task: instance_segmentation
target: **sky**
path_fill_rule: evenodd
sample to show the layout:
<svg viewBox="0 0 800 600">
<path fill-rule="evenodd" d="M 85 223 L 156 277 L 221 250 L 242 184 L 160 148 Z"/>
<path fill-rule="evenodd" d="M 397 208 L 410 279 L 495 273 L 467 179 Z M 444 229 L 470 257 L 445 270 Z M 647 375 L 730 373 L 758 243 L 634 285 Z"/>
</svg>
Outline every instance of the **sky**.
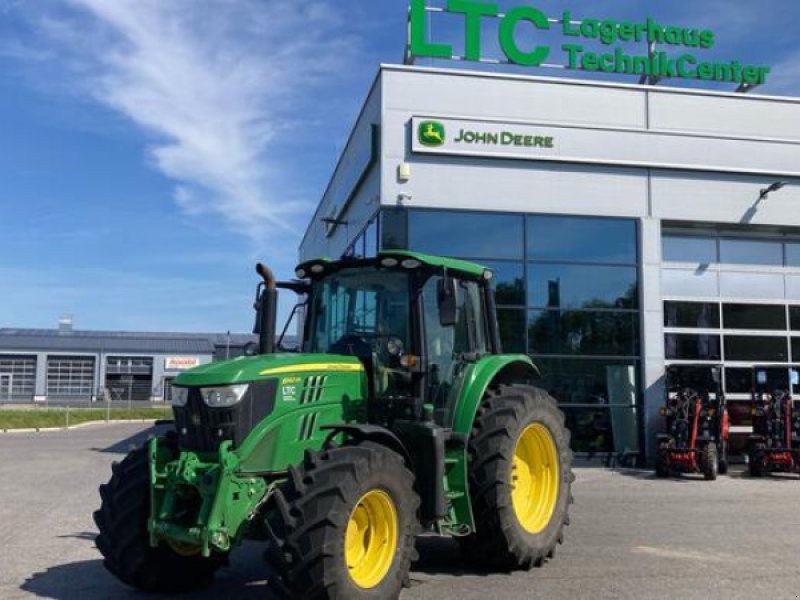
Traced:
<svg viewBox="0 0 800 600">
<path fill-rule="evenodd" d="M 0 327 L 54 327 L 62 314 L 73 314 L 75 328 L 134 331 L 243 332 L 251 329 L 256 260 L 271 264 L 279 277 L 291 278 L 301 238 L 326 185 L 380 63 L 403 61 L 408 0 L 57 0 L 0 0 Z M 568 8 L 575 17 L 642 21 L 649 15 L 668 25 L 710 28 L 716 32 L 716 46 L 702 57 L 771 65 L 770 81 L 755 93 L 800 96 L 800 47 L 796 42 L 800 3 L 795 0 L 575 0 L 499 1 L 501 10 L 522 3 L 534 4 L 553 17 Z M 434 41 L 461 43 L 464 21 L 438 14 L 430 20 Z M 512 72 L 561 77 L 562 71 L 509 68 Z M 462 64 L 422 60 L 419 64 L 462 69 Z M 491 53 L 492 26 L 483 31 Z M 560 45 L 557 32 L 548 32 L 550 44 Z M 624 76 L 593 76 L 635 83 Z M 711 89 L 730 91 L 730 86 L 708 84 Z"/>
</svg>

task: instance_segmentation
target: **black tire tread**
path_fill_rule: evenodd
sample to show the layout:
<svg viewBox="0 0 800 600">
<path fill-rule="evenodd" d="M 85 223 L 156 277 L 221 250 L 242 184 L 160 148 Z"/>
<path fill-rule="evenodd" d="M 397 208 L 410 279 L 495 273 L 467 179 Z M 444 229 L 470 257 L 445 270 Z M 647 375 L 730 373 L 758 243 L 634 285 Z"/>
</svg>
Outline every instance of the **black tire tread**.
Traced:
<svg viewBox="0 0 800 600">
<path fill-rule="evenodd" d="M 335 542 L 342 533 L 349 517 L 348 502 L 353 502 L 354 490 L 372 473 L 390 473 L 406 491 L 406 497 L 394 500 L 408 503 L 407 508 L 413 516 L 400 534 L 401 544 L 395 570 L 384 580 L 390 588 L 395 587 L 397 596 L 407 581 L 411 561 L 415 557 L 414 540 L 420 529 L 418 518 L 419 498 L 414 489 L 414 477 L 401 456 L 382 445 L 364 441 L 359 445 L 325 449 L 319 452 L 307 451 L 302 465 L 290 468 L 289 478 L 274 494 L 269 526 L 273 537 L 265 556 L 277 575 L 270 582 L 281 596 L 294 599 L 307 598 L 321 599 L 354 598 L 353 590 L 344 589 L 337 573 L 338 562 L 335 558 Z M 366 598 L 377 597 L 372 589 L 362 594 Z M 377 589 L 385 590 L 383 582 Z"/>
<path fill-rule="evenodd" d="M 524 385 L 500 385 L 490 388 L 480 406 L 474 422 L 468 448 L 469 456 L 469 483 L 476 528 L 474 533 L 460 540 L 465 559 L 481 569 L 507 571 L 540 567 L 555 555 L 556 546 L 564 541 L 563 528 L 569 524 L 569 505 L 573 503 L 571 485 L 575 478 L 571 470 L 572 452 L 569 448 L 570 434 L 564 426 L 565 418 L 554 400 L 542 390 Z M 559 522 L 550 543 L 534 552 L 520 543 L 510 519 L 500 514 L 510 509 L 510 499 L 506 499 L 508 483 L 500 474 L 503 465 L 511 461 L 514 446 L 513 427 L 537 407 L 552 411 L 561 430 L 562 445 L 559 449 L 562 466 L 562 492 L 567 498 L 561 515 L 555 517 Z"/>
<path fill-rule="evenodd" d="M 142 591 L 174 593 L 191 591 L 206 587 L 212 583 L 214 573 L 226 560 L 222 557 L 203 558 L 199 556 L 187 557 L 179 556 L 163 545 L 155 549 L 150 546 L 147 525 L 150 509 L 148 456 L 144 447 L 130 453 L 122 462 L 113 466 L 111 481 L 100 486 L 101 507 L 92 515 L 100 533 L 96 538 L 96 546 L 103 556 L 106 569 L 123 582 Z"/>
</svg>

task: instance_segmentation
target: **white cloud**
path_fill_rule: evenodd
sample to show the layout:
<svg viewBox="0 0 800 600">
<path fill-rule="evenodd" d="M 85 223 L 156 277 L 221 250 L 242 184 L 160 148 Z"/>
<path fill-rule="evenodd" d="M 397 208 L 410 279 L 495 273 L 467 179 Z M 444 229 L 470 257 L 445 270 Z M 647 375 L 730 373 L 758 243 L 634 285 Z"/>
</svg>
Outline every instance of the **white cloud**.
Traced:
<svg viewBox="0 0 800 600">
<path fill-rule="evenodd" d="M 148 156 L 155 167 L 175 182 L 174 202 L 189 215 L 215 214 L 235 230 L 259 241 L 259 249 L 270 251 L 297 240 L 317 199 L 306 197 L 296 184 L 296 172 L 287 171 L 281 143 L 301 134 L 296 115 L 310 93 L 340 76 L 355 55 L 355 41 L 345 35 L 335 13 L 324 4 L 313 0 L 209 0 L 201 4 L 190 0 L 69 0 L 66 10 L 40 12 L 35 23 L 50 45 L 60 50 L 60 60 L 76 78 L 82 90 L 142 128 L 151 138 Z M 274 239 L 273 246 L 263 244 L 265 238 Z"/>
</svg>

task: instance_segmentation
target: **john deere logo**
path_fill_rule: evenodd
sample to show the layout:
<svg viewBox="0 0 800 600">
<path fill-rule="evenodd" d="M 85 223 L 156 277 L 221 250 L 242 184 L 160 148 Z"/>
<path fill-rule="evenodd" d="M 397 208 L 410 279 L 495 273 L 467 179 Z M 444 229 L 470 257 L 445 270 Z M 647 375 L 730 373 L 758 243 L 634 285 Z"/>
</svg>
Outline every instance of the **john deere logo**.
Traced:
<svg viewBox="0 0 800 600">
<path fill-rule="evenodd" d="M 425 121 L 420 124 L 419 129 L 419 140 L 421 144 L 431 147 L 438 147 L 444 145 L 446 137 L 445 128 L 441 123 L 434 121 Z"/>
</svg>

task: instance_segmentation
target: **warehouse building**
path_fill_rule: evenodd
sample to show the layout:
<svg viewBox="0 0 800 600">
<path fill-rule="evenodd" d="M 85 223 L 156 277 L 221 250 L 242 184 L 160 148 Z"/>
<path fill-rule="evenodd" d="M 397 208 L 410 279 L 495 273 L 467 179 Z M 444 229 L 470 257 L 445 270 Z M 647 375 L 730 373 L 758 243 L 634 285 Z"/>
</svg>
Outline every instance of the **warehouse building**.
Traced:
<svg viewBox="0 0 800 600">
<path fill-rule="evenodd" d="M 753 365 L 769 365 L 770 385 L 798 388 L 796 365 L 800 365 L 800 99 L 407 66 L 382 66 L 300 247 L 301 258 L 373 254 L 381 248 L 402 248 L 475 260 L 493 269 L 505 349 L 530 353 L 544 375 L 542 384 L 560 401 L 573 432 L 576 451 L 643 454 L 662 424 L 658 412 L 671 378 L 710 383 L 713 366 L 722 365 L 722 384 L 731 404 L 736 435 L 748 433 Z"/>
<path fill-rule="evenodd" d="M 180 372 L 213 361 L 244 355 L 246 345 L 257 341 L 253 335 L 229 334 L 146 333 L 87 331 L 73 330 L 69 320 L 62 320 L 58 329 L 0 329 L 0 404 L 17 403 L 87 403 L 103 401 L 170 402 L 171 383 Z"/>
</svg>

